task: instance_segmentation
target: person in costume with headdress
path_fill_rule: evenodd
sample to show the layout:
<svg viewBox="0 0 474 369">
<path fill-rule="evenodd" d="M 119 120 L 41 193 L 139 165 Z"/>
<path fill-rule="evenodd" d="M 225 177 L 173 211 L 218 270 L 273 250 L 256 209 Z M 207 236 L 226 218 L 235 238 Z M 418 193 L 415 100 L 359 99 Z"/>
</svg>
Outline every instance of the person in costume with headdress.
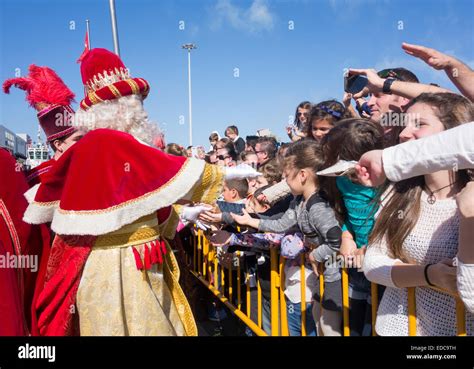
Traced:
<svg viewBox="0 0 474 369">
<path fill-rule="evenodd" d="M 157 126 L 149 122 L 142 103 L 151 88 L 144 78 L 132 78 L 119 57 L 106 49 L 92 49 L 84 56 L 81 66 L 81 73 L 87 96 L 80 102 L 81 110 L 76 113 L 76 124 L 86 124 L 90 130 L 81 140 L 62 155 L 39 187 L 32 188 L 26 196 L 32 200 L 24 216 L 25 221 L 35 224 L 49 222 L 56 233 L 48 265 L 44 288 L 36 304 L 40 334 L 45 335 L 197 335 L 196 324 L 187 300 L 179 285 L 179 268 L 168 241 L 174 237 L 180 215 L 186 219 L 196 219 L 201 207 L 174 210 L 173 204 L 180 202 L 213 203 L 221 192 L 224 178 L 236 177 L 241 178 L 260 175 L 250 167 L 225 169 L 208 164 L 204 160 L 167 155 L 152 145 L 160 134 Z"/>
<path fill-rule="evenodd" d="M 26 174 L 27 186 L 32 187 L 39 184 L 62 154 L 83 136 L 84 131 L 73 125 L 73 119 L 74 111 L 71 105 L 74 100 L 75 95 L 65 84 L 55 71 L 45 66 L 38 66 L 33 64 L 28 67 L 28 76 L 8 79 L 3 84 L 3 91 L 8 94 L 12 85 L 26 92 L 26 100 L 37 112 L 37 119 L 46 136 L 47 141 L 54 152 L 53 158 L 29 170 Z M 31 233 L 35 235 L 28 242 L 31 250 L 35 250 L 36 255 L 40 258 L 39 269 L 36 274 L 26 270 L 24 272 L 26 315 L 31 335 L 38 335 L 35 304 L 38 295 L 43 285 L 43 280 L 48 259 L 52 239 L 48 225 L 43 225 L 39 227 L 33 227 L 27 226 L 31 229 Z M 25 211 L 27 203 L 23 196 L 24 190 L 21 194 L 21 199 L 16 206 Z M 18 184 L 11 189 L 17 191 L 16 187 L 23 188 Z"/>
<path fill-rule="evenodd" d="M 28 103 L 38 111 L 37 116 L 39 123 L 45 134 L 47 142 L 51 147 L 54 153 L 53 158 L 42 163 L 28 172 L 27 177 L 28 184 L 32 187 L 41 182 L 42 177 L 49 171 L 54 163 L 63 153 L 83 136 L 83 132 L 73 125 L 73 119 L 74 111 L 71 105 L 74 99 L 74 93 L 67 87 L 59 76 L 51 68 L 33 65 L 29 65 L 29 74 L 25 77 L 14 78 L 6 80 L 3 84 L 3 91 L 8 94 L 12 85 L 26 91 Z"/>
</svg>

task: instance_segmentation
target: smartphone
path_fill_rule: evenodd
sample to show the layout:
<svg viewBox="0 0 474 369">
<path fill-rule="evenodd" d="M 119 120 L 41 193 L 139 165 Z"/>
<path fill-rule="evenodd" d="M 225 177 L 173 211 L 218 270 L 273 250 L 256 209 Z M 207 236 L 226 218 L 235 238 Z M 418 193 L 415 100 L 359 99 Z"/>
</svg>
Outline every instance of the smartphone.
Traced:
<svg viewBox="0 0 474 369">
<path fill-rule="evenodd" d="M 191 149 L 192 157 L 197 158 L 198 156 L 198 148 L 196 147 L 192 147 Z"/>
<path fill-rule="evenodd" d="M 344 88 L 345 92 L 353 94 L 360 92 L 363 88 L 367 86 L 368 82 L 367 77 L 362 75 L 349 75 L 344 77 Z"/>
</svg>

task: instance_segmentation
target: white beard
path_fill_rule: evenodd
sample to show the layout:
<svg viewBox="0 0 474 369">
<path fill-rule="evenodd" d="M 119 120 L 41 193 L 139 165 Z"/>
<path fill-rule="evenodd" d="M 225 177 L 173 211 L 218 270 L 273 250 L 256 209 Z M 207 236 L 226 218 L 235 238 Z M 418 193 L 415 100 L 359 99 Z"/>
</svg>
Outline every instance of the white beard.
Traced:
<svg viewBox="0 0 474 369">
<path fill-rule="evenodd" d="M 129 133 L 142 143 L 152 146 L 155 138 L 159 136 L 161 132 L 157 124 L 151 123 L 148 119 L 148 115 L 144 109 L 141 97 L 135 95 L 132 95 L 109 101 L 105 101 L 94 105 L 86 111 L 81 109 L 76 112 L 74 119 L 74 125 L 91 130 L 102 128 L 107 128 Z"/>
</svg>

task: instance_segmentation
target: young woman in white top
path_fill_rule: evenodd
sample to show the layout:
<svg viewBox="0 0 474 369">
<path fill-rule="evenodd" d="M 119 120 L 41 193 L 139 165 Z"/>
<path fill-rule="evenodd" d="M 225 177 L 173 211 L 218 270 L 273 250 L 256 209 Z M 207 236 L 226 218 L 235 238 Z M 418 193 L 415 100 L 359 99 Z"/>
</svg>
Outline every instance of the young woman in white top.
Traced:
<svg viewBox="0 0 474 369">
<path fill-rule="evenodd" d="M 416 287 L 417 334 L 432 336 L 456 334 L 455 299 L 449 294 L 438 291 L 428 287 L 433 286 L 456 293 L 456 268 L 451 265 L 458 251 L 458 243 L 460 216 L 455 197 L 463 188 L 469 180 L 468 173 L 464 170 L 444 170 L 401 181 L 392 186 L 382 201 L 382 208 L 378 216 L 369 244 L 363 267 L 366 276 L 370 281 L 387 286 L 377 313 L 376 330 L 379 335 L 408 335 L 407 298 L 407 287 Z M 449 93 L 423 94 L 411 101 L 406 108 L 408 123 L 400 135 L 400 140 L 404 142 L 432 135 L 474 119 L 474 105 L 461 96 Z M 466 319 L 467 332 L 470 336 L 474 333 L 474 316 L 467 312 Z"/>
</svg>

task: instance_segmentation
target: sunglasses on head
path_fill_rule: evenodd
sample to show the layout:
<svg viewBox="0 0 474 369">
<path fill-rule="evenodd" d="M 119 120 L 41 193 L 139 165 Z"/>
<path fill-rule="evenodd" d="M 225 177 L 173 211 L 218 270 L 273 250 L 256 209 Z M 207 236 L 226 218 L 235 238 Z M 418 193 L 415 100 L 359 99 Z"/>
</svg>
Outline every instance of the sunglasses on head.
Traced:
<svg viewBox="0 0 474 369">
<path fill-rule="evenodd" d="M 377 73 L 382 78 L 386 79 L 387 78 L 391 78 L 399 80 L 403 80 L 402 79 L 393 69 L 385 69 Z"/>
</svg>

